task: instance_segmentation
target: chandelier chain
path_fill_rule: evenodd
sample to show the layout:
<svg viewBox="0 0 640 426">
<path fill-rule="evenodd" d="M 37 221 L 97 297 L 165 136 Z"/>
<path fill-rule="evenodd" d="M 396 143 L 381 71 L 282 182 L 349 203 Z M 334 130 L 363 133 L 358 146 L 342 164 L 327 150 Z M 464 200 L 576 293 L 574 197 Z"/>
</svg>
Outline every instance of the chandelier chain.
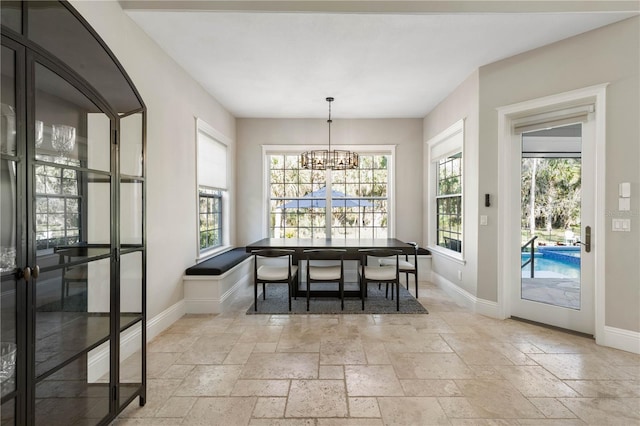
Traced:
<svg viewBox="0 0 640 426">
<path fill-rule="evenodd" d="M 339 170 L 354 169 L 358 167 L 359 161 L 359 155 L 355 152 L 347 150 L 331 150 L 331 125 L 332 121 L 331 114 L 331 104 L 335 99 L 332 97 L 327 97 L 325 101 L 329 102 L 328 115 L 328 149 L 314 150 L 303 152 L 300 156 L 300 161 L 301 167 L 305 169 L 318 170 L 334 169 Z"/>
</svg>

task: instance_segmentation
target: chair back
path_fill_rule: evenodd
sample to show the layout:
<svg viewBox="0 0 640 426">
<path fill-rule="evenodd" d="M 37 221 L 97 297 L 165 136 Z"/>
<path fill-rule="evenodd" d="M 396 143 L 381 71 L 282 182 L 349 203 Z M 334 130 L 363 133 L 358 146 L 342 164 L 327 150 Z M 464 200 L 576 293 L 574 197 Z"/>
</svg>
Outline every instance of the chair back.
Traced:
<svg viewBox="0 0 640 426">
<path fill-rule="evenodd" d="M 290 279 L 291 273 L 292 259 L 295 252 L 294 250 L 284 249 L 263 249 L 259 250 L 251 251 L 254 256 L 254 277 L 258 277 L 258 257 L 267 258 L 282 258 L 287 257 L 288 275 Z"/>
<path fill-rule="evenodd" d="M 366 257 L 368 256 L 373 257 L 385 257 L 398 256 L 404 253 L 402 250 L 394 249 L 359 249 L 358 251 L 362 257 Z"/>
<path fill-rule="evenodd" d="M 340 276 L 343 277 L 344 273 L 344 257 L 346 253 L 346 249 L 307 249 L 303 251 L 303 255 L 307 262 L 307 282 L 310 278 L 311 261 L 321 261 L 325 260 L 330 261 L 340 261 Z"/>
<path fill-rule="evenodd" d="M 414 247 L 414 251 L 413 256 L 414 254 L 414 261 L 415 269 L 417 272 L 418 264 L 417 258 L 418 252 L 418 244 L 415 242 L 407 242 L 408 245 L 410 245 Z M 409 261 L 408 260 L 408 258 L 409 254 L 407 253 L 405 253 L 405 260 Z"/>
<path fill-rule="evenodd" d="M 360 249 L 357 251 L 361 254 L 362 258 L 361 262 L 363 269 L 367 262 L 367 257 L 374 257 L 378 258 L 385 257 L 395 257 L 396 274 L 399 275 L 398 259 L 399 255 L 403 254 L 403 250 L 393 249 Z"/>
<path fill-rule="evenodd" d="M 251 252 L 253 255 L 261 257 L 277 257 L 292 256 L 295 252 L 294 250 L 284 249 L 262 249 L 260 250 L 256 250 Z"/>
<path fill-rule="evenodd" d="M 311 260 L 343 260 L 346 253 L 346 249 L 308 249 L 303 251 L 304 259 Z"/>
</svg>

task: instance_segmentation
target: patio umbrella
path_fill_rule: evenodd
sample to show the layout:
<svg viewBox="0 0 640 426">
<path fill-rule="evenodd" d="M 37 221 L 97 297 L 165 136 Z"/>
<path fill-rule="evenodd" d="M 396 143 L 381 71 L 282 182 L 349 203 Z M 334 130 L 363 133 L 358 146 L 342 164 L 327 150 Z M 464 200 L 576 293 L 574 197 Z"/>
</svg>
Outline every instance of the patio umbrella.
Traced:
<svg viewBox="0 0 640 426">
<path fill-rule="evenodd" d="M 295 208 L 322 208 L 326 207 L 326 195 L 327 187 L 322 188 L 307 194 L 300 199 L 291 201 L 281 206 L 280 209 Z M 332 190 L 331 193 L 332 203 L 332 207 L 340 207 L 344 208 L 349 207 L 369 207 L 373 205 L 370 201 L 354 198 L 339 191 Z"/>
</svg>

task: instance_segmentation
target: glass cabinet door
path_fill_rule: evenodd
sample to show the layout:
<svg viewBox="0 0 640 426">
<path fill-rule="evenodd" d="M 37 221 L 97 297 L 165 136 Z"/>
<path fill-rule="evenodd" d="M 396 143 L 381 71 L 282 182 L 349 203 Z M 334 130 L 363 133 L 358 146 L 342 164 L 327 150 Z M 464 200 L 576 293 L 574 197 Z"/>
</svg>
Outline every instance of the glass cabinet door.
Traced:
<svg viewBox="0 0 640 426">
<path fill-rule="evenodd" d="M 144 291 L 143 214 L 144 179 L 143 174 L 143 136 L 144 118 L 142 113 L 135 113 L 120 118 L 119 156 L 120 162 L 120 215 L 119 219 L 122 254 L 120 258 L 119 280 L 120 284 L 120 306 L 119 331 L 120 335 L 119 350 L 119 405 L 125 405 L 138 393 L 143 385 L 145 362 L 145 340 L 143 307 Z"/>
<path fill-rule="evenodd" d="M 33 172 L 34 226 L 32 231 L 36 261 L 41 270 L 34 287 L 35 325 L 35 424 L 93 424 L 110 414 L 110 355 L 112 272 L 112 232 L 111 119 L 87 97 L 59 74 L 36 61 L 35 68 L 35 129 L 41 129 L 42 137 L 36 140 Z"/>
<path fill-rule="evenodd" d="M 3 44 L 1 56 L 1 75 L 0 156 L 0 328 L 0 388 L 1 404 L 0 409 L 2 426 L 16 424 L 17 384 L 18 362 L 21 358 L 22 348 L 18 354 L 18 291 L 22 290 L 17 286 L 24 281 L 17 279 L 19 267 L 23 265 L 23 254 L 19 242 L 21 225 L 18 221 L 22 215 L 18 207 L 21 158 L 18 154 L 18 139 L 16 93 L 16 52 Z"/>
</svg>

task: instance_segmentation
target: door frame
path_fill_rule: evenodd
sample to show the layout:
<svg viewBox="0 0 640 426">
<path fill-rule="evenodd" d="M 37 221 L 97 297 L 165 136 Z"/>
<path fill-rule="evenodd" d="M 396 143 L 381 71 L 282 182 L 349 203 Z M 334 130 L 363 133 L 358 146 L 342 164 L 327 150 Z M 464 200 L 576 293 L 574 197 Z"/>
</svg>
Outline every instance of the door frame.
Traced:
<svg viewBox="0 0 640 426">
<path fill-rule="evenodd" d="M 604 336 L 605 314 L 605 224 L 606 212 L 605 208 L 606 124 L 606 88 L 609 83 L 605 83 L 513 104 L 497 108 L 498 118 L 498 147 L 499 155 L 498 188 L 499 194 L 498 221 L 501 225 L 498 229 L 498 309 L 501 318 L 509 318 L 511 314 L 511 295 L 513 282 L 520 281 L 521 274 L 519 257 L 521 252 L 514 247 L 520 247 L 520 234 L 514 230 L 519 229 L 520 215 L 520 198 L 515 199 L 513 188 L 516 184 L 520 189 L 519 164 L 513 164 L 514 153 L 519 147 L 513 145 L 513 121 L 520 118 L 560 108 L 587 102 L 595 105 L 594 119 L 595 129 L 594 224 L 594 241 L 592 245 L 594 253 L 594 335 L 597 343 L 602 343 Z M 514 174 L 517 170 L 518 178 L 514 180 Z"/>
</svg>

